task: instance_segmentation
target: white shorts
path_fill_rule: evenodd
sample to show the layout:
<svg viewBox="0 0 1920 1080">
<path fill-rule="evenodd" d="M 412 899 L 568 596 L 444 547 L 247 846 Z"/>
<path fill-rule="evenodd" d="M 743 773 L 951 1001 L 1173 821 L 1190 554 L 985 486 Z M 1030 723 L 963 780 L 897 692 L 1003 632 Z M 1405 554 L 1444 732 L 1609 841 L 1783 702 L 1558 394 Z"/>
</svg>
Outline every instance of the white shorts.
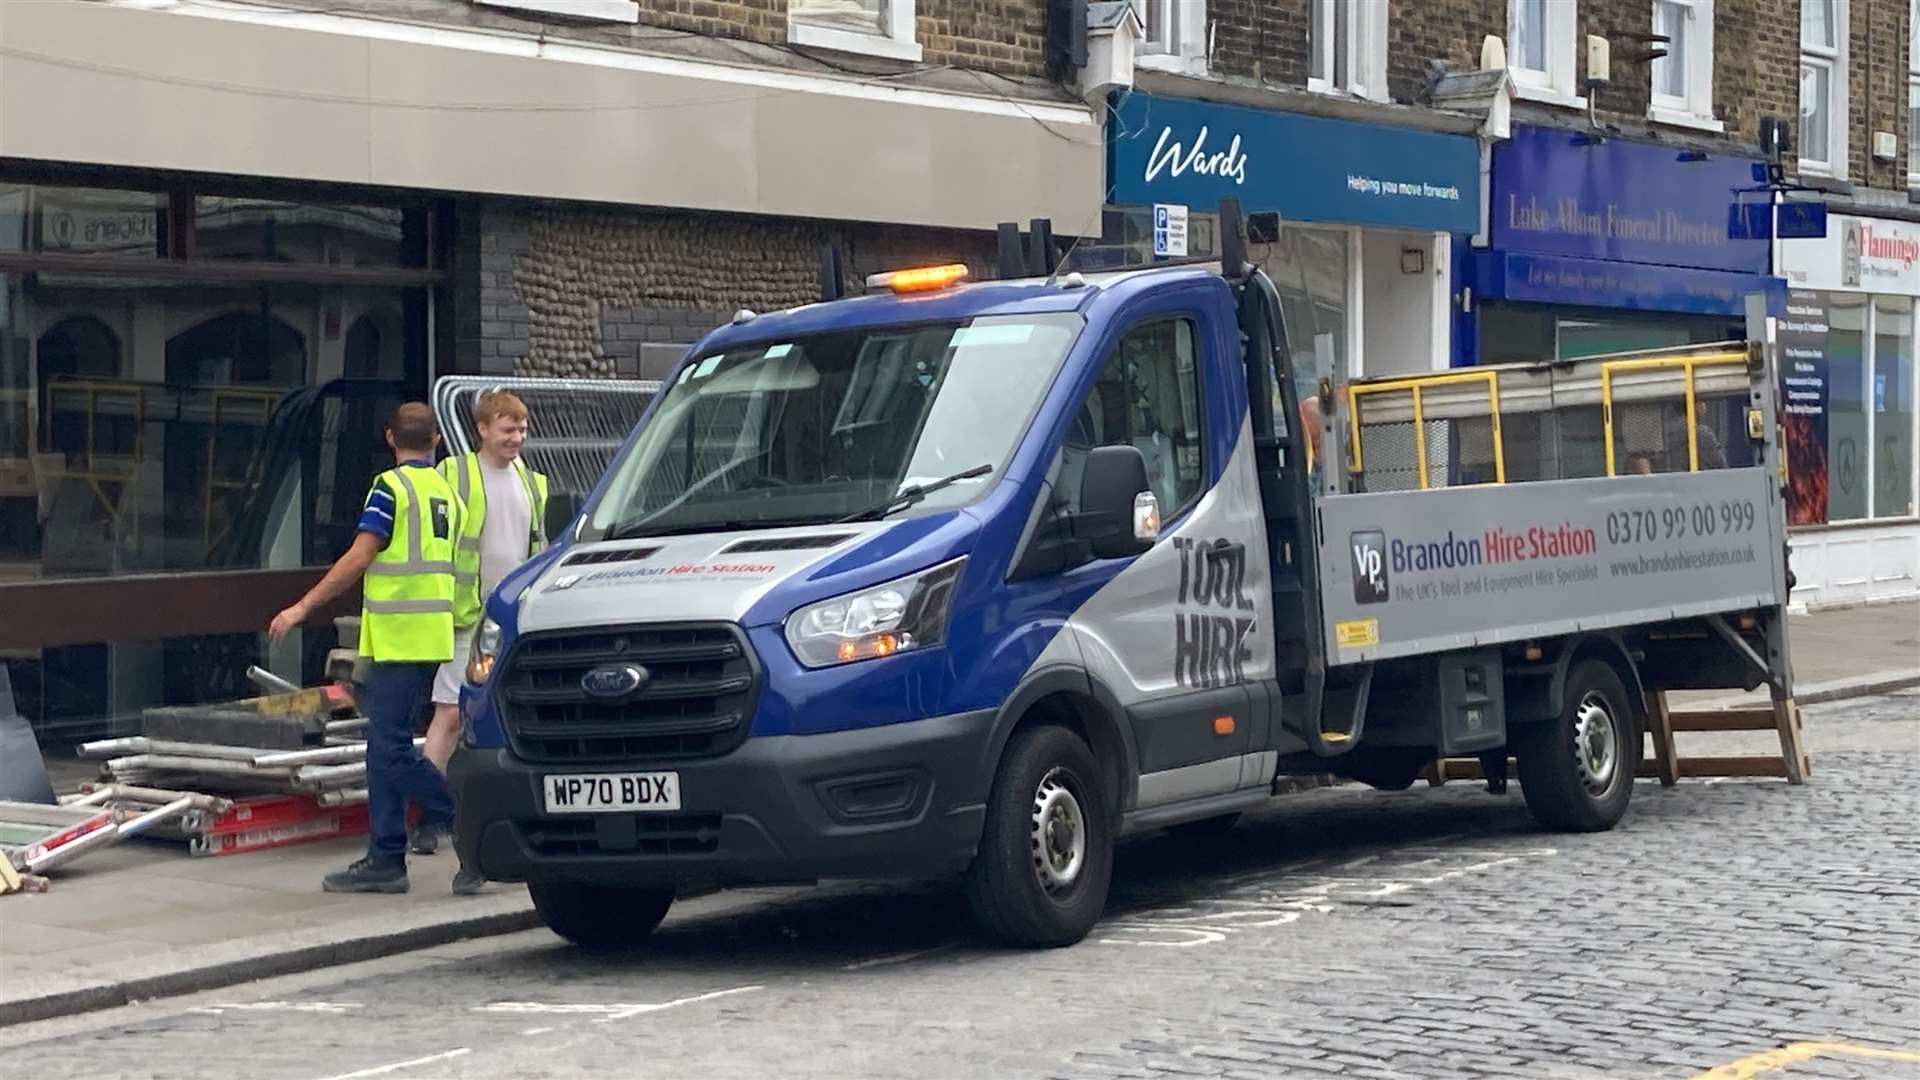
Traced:
<svg viewBox="0 0 1920 1080">
<path fill-rule="evenodd" d="M 434 704 L 457 705 L 471 646 L 471 641 L 474 627 L 456 629 L 454 637 L 454 653 L 452 659 L 440 665 L 435 677 L 431 698 Z"/>
</svg>

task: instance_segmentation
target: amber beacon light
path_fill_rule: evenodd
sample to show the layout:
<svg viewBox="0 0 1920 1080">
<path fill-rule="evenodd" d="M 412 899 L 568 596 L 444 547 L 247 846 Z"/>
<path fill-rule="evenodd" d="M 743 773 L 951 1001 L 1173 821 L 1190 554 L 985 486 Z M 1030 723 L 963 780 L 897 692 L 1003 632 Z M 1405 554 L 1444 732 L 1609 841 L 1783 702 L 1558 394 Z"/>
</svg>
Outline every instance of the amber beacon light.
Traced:
<svg viewBox="0 0 1920 1080">
<path fill-rule="evenodd" d="M 935 291 L 952 286 L 968 276 L 970 270 L 963 264 L 949 264 L 938 266 L 899 270 L 871 275 L 867 279 L 868 288 L 887 288 L 896 293 L 909 293 Z"/>
</svg>

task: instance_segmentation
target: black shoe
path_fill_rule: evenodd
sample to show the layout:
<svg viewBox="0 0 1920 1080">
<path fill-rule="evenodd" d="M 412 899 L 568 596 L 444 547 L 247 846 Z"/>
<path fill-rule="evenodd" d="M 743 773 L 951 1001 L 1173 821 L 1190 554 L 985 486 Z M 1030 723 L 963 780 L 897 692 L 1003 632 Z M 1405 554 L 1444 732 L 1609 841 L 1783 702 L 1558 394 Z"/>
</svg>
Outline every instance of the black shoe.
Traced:
<svg viewBox="0 0 1920 1080">
<path fill-rule="evenodd" d="M 451 891 L 456 896 L 469 896 L 478 894 L 485 885 L 487 879 L 477 871 L 471 869 L 463 864 L 459 868 L 452 880 Z"/>
<path fill-rule="evenodd" d="M 426 856 L 436 854 L 439 844 L 439 837 L 442 827 L 430 823 L 422 822 L 413 831 L 409 850 L 414 854 Z"/>
<path fill-rule="evenodd" d="M 346 869 L 326 876 L 323 880 L 323 890 L 332 893 L 384 893 L 393 894 L 406 893 L 410 886 L 404 859 L 376 859 L 369 855 L 353 863 Z"/>
</svg>

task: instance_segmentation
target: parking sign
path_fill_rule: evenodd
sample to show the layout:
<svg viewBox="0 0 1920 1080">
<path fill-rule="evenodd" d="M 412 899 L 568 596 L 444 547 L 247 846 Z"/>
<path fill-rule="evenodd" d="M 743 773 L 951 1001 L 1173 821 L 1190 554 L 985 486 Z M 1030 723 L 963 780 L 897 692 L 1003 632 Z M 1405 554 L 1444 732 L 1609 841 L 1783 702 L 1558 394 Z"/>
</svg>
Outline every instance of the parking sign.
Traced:
<svg viewBox="0 0 1920 1080">
<path fill-rule="evenodd" d="M 1159 257 L 1183 257 L 1187 255 L 1188 208 L 1184 205 L 1172 204 L 1155 204 L 1153 208 L 1153 234 L 1154 256 Z"/>
</svg>

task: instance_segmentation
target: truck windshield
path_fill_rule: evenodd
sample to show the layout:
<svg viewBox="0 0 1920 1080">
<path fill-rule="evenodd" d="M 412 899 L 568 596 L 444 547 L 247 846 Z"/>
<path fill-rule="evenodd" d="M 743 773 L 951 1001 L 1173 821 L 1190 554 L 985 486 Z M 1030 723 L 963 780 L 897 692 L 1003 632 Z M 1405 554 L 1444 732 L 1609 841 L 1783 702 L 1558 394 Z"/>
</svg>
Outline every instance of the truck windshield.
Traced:
<svg viewBox="0 0 1920 1080">
<path fill-rule="evenodd" d="M 612 482 L 590 517 L 590 537 L 601 539 L 826 523 L 865 511 L 868 517 L 936 512 L 970 502 L 1002 471 L 1084 323 L 1076 314 L 1007 316 L 819 334 L 705 356 L 683 367 L 630 448 L 616 463 Z M 888 509 L 885 499 L 919 485 L 927 490 Z M 953 481 L 952 477 L 982 466 L 991 468 Z"/>
</svg>

